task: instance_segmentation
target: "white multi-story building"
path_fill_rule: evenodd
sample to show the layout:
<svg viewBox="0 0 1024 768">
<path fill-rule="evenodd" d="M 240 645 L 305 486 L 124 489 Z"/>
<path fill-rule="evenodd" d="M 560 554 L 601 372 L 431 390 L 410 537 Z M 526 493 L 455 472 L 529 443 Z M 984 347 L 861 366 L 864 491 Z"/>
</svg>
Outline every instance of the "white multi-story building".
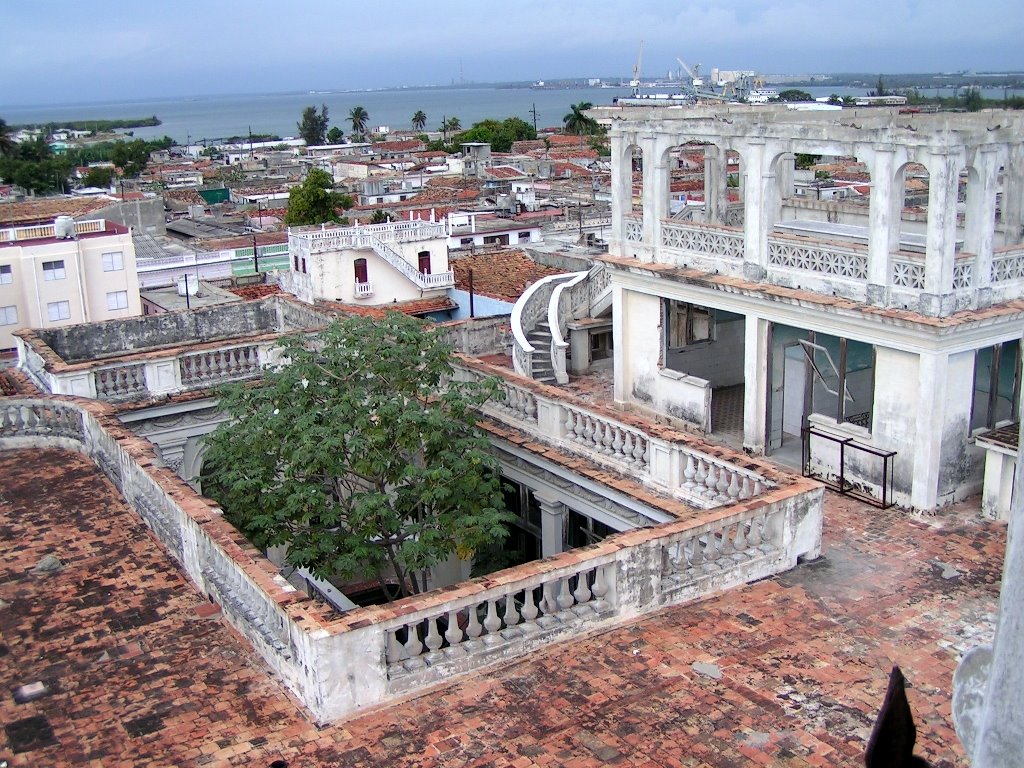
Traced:
<svg viewBox="0 0 1024 768">
<path fill-rule="evenodd" d="M 141 309 L 134 246 L 129 228 L 103 219 L 79 221 L 57 219 L 56 223 L 12 228 L 0 230 L 0 350 L 14 350 L 13 331 L 23 327 L 44 328 L 140 315 Z"/>
<path fill-rule="evenodd" d="M 1024 117 L 994 110 L 975 114 L 905 115 L 877 109 L 808 114 L 769 107 L 718 106 L 688 109 L 606 107 L 592 113 L 610 127 L 612 154 L 612 232 L 608 258 L 614 320 L 614 398 L 622 406 L 666 417 L 725 440 L 728 413 L 715 406 L 731 401 L 738 416 L 735 439 L 749 454 L 791 454 L 812 474 L 887 502 L 928 510 L 980 489 L 984 456 L 974 440 L 979 433 L 1016 419 L 1024 309 Z M 869 204 L 810 200 L 793 195 L 795 153 L 858 158 L 870 172 Z M 670 215 L 670 178 L 683 151 L 705 153 L 705 206 Z M 531 327 L 522 327 L 517 338 L 516 369 L 529 374 L 547 350 L 525 342 Z M 905 208 L 905 179 L 912 175 L 928 182 L 927 210 Z M 729 202 L 726 155 L 740 157 L 738 201 Z M 553 333 L 551 355 L 557 376 L 566 359 L 561 333 Z M 558 296 L 550 291 L 552 312 L 521 310 L 521 318 L 559 317 Z M 633 188 L 635 172 L 642 174 L 642 206 L 634 206 Z"/>
<path fill-rule="evenodd" d="M 309 304 L 321 299 L 371 305 L 390 304 L 418 299 L 443 297 L 454 284 L 454 274 L 448 266 L 447 235 L 444 224 L 417 220 L 352 227 L 303 227 L 289 229 L 290 270 L 281 274 L 281 286 Z"/>
</svg>

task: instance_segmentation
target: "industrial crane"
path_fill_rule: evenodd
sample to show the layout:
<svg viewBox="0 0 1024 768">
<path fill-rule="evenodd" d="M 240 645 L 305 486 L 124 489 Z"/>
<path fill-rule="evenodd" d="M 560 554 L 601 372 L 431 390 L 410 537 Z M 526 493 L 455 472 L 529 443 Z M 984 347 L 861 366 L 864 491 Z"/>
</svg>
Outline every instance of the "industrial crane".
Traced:
<svg viewBox="0 0 1024 768">
<path fill-rule="evenodd" d="M 690 77 L 692 87 L 696 90 L 700 89 L 704 86 L 704 82 L 699 75 L 699 71 L 701 64 L 698 63 L 692 70 L 681 58 L 676 57 L 676 59 L 684 70 Z"/>
<path fill-rule="evenodd" d="M 639 94 L 639 90 L 641 83 L 641 75 L 642 59 L 644 42 L 642 39 L 640 42 L 639 52 L 637 60 L 633 70 L 633 78 L 631 79 L 629 84 L 633 91 L 632 95 L 635 97 Z"/>
</svg>

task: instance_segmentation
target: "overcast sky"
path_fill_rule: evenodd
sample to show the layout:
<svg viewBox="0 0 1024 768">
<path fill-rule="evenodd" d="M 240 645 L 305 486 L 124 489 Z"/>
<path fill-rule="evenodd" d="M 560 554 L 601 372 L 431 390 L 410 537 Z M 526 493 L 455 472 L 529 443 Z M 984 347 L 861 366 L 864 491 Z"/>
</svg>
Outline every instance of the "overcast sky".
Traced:
<svg viewBox="0 0 1024 768">
<path fill-rule="evenodd" d="M 384 2 L 309 0 L 177 0 L 169 3 L 149 0 L 0 0 L 0 105 L 103 101 L 165 96 L 319 90 L 434 84 L 569 77 L 629 77 L 642 39 L 644 76 L 664 75 L 678 56 L 706 72 L 712 67 L 758 70 L 763 73 L 977 71 L 1024 70 L 1024 11 L 1019 0 L 719 0 L 713 3 L 688 0 L 583 0 L 575 3 L 558 0 Z"/>
</svg>

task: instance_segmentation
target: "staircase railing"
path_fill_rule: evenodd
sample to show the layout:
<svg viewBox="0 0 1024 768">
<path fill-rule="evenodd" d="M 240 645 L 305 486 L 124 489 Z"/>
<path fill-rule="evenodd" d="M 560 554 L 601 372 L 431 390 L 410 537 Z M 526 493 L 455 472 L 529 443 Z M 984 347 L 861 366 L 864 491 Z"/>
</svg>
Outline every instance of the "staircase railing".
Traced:
<svg viewBox="0 0 1024 768">
<path fill-rule="evenodd" d="M 530 331 L 534 330 L 540 320 L 548 317 L 548 309 L 555 286 L 573 278 L 573 273 L 545 277 L 530 286 L 515 303 L 511 316 L 511 322 L 513 338 L 513 365 L 516 372 L 529 378 L 534 378 L 533 358 L 536 350 L 527 338 Z"/>
<path fill-rule="evenodd" d="M 357 246 L 366 245 L 373 249 L 376 254 L 386 261 L 422 290 L 428 290 L 448 287 L 454 284 L 454 271 L 432 274 L 425 274 L 421 272 L 409 262 L 399 253 L 385 243 L 378 237 L 370 235 L 360 235 L 353 238 Z"/>
</svg>

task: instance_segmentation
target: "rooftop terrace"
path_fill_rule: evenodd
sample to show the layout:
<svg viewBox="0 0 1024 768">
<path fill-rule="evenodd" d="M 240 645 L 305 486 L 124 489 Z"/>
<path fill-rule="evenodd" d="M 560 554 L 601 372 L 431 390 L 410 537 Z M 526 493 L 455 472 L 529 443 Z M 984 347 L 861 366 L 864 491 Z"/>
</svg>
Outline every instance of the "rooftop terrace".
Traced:
<svg viewBox="0 0 1024 768">
<path fill-rule="evenodd" d="M 908 693 L 918 724 L 918 753 L 943 768 L 967 765 L 950 719 L 951 675 L 963 650 L 991 638 L 1006 526 L 980 520 L 971 503 L 946 509 L 931 518 L 912 518 L 894 509 L 883 512 L 828 494 L 823 561 L 690 605 L 671 608 L 594 636 L 581 637 L 403 703 L 323 728 L 313 726 L 252 650 L 197 593 L 96 466 L 79 454 L 53 450 L 17 450 L 0 453 L 4 485 L 0 499 L 0 679 L 6 692 L 41 680 L 48 692 L 23 704 L 6 694 L 0 702 L 0 757 L 14 766 L 52 765 L 155 766 L 177 765 L 268 766 L 277 759 L 294 766 L 576 766 L 858 766 L 893 663 L 900 663 L 912 686 Z M 64 569 L 46 576 L 32 570 L 48 554 L 60 558 Z"/>
</svg>

